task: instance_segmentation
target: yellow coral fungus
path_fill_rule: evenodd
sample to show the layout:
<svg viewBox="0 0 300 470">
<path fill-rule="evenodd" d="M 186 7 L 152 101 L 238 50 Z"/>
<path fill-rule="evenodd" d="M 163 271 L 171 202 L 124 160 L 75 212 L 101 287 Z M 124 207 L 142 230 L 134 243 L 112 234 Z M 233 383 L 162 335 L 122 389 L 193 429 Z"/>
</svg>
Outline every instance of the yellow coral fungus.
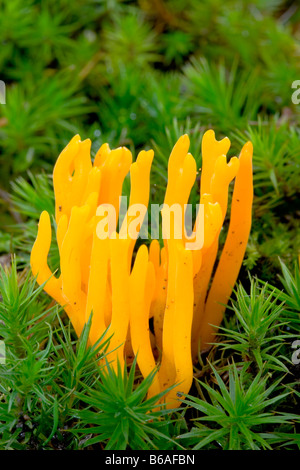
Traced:
<svg viewBox="0 0 300 470">
<path fill-rule="evenodd" d="M 186 230 L 186 210 L 192 188 L 196 180 L 197 162 L 189 152 L 189 139 L 187 135 L 182 136 L 174 146 L 168 162 L 168 182 L 162 207 L 162 228 L 163 246 L 154 238 L 148 247 L 143 243 L 135 254 L 135 246 L 143 221 L 147 220 L 147 211 L 150 195 L 150 173 L 154 154 L 152 150 L 140 152 L 134 163 L 129 150 L 123 147 L 112 151 L 107 144 L 102 145 L 92 162 L 90 155 L 90 140 L 82 141 L 76 135 L 61 153 L 54 168 L 53 177 L 55 200 L 56 237 L 60 258 L 60 276 L 56 277 L 48 267 L 47 258 L 51 243 L 51 222 L 48 212 L 41 213 L 37 237 L 31 253 L 31 266 L 38 283 L 43 284 L 47 293 L 63 306 L 79 336 L 92 312 L 92 322 L 89 336 L 90 344 L 94 344 L 106 331 L 106 338 L 110 338 L 107 357 L 115 369 L 118 361 L 122 364 L 134 353 L 141 373 L 145 377 L 157 368 L 148 396 L 152 397 L 172 386 L 165 397 L 166 407 L 177 407 L 179 396 L 189 392 L 193 378 L 193 364 L 199 352 L 208 349 L 213 341 L 241 267 L 250 231 L 253 193 L 252 170 L 252 146 L 249 141 L 243 148 L 239 157 L 232 157 L 228 162 L 226 155 L 230 146 L 229 138 L 217 141 L 213 130 L 204 133 L 202 144 L 202 164 L 198 214 L 191 232 Z M 227 214 L 229 185 L 235 178 L 227 237 L 218 262 L 219 236 Z M 125 218 L 119 221 L 120 199 L 124 179 L 130 172 L 131 187 L 129 205 Z"/>
</svg>

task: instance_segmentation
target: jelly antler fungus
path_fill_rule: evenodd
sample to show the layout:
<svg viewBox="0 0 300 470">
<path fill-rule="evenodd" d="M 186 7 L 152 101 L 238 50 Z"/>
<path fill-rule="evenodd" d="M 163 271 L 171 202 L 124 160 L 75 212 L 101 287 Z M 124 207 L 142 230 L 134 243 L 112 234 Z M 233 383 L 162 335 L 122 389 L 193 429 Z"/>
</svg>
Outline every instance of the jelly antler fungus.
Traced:
<svg viewBox="0 0 300 470">
<path fill-rule="evenodd" d="M 130 277 L 130 328 L 132 347 L 135 355 L 137 355 L 137 363 L 142 374 L 145 378 L 156 368 L 156 364 L 152 349 L 151 341 L 149 331 L 149 316 L 150 304 L 153 296 L 155 285 L 155 270 L 152 262 L 148 260 L 148 251 L 146 245 L 142 245 L 138 250 L 134 265 Z M 147 394 L 149 398 L 161 392 L 157 375 L 156 374 Z"/>
<path fill-rule="evenodd" d="M 45 211 L 40 216 L 37 237 L 31 252 L 31 266 L 38 283 L 44 286 L 45 291 L 65 309 L 78 336 L 93 312 L 89 336 L 90 344 L 94 344 L 101 337 L 109 339 L 108 359 L 116 370 L 118 360 L 122 366 L 133 355 L 137 356 L 137 363 L 143 378 L 157 369 L 147 395 L 151 398 L 171 386 L 164 399 L 168 408 L 177 407 L 180 394 L 188 394 L 193 378 L 193 363 L 199 352 L 208 349 L 222 320 L 225 308 L 239 273 L 250 232 L 253 193 L 252 170 L 252 146 L 250 142 L 244 145 L 239 158 L 233 157 L 227 162 L 226 155 L 231 144 L 227 137 L 218 142 L 213 131 L 209 130 L 204 134 L 202 142 L 202 167 L 199 203 L 203 210 L 198 212 L 191 235 L 186 234 L 185 211 L 196 176 L 197 170 L 195 158 L 189 153 L 189 138 L 184 134 L 173 147 L 168 164 L 168 180 L 162 212 L 163 248 L 156 239 L 151 241 L 149 249 L 143 243 L 137 251 L 133 262 L 136 241 L 147 212 L 150 190 L 150 171 L 154 155 L 152 150 L 140 152 L 134 163 L 129 150 L 124 147 L 112 150 L 105 143 L 101 146 L 92 164 L 90 154 L 91 140 L 81 141 L 77 134 L 61 153 L 54 167 L 53 178 L 55 201 L 56 238 L 60 257 L 60 274 L 57 278 L 48 267 L 47 259 L 51 243 L 51 222 L 49 214 Z M 212 280 L 212 274 L 218 254 L 220 232 L 227 214 L 229 184 L 235 178 L 229 226 L 226 240 Z M 129 206 L 123 222 L 118 222 L 123 182 L 129 171 L 131 182 Z M 175 216 L 176 208 L 181 210 L 179 220 Z M 149 328 L 153 322 L 154 332 Z"/>
<path fill-rule="evenodd" d="M 222 320 L 226 305 L 238 276 L 245 252 L 251 228 L 253 192 L 252 169 L 252 157 L 253 149 L 250 141 L 244 145 L 239 158 L 240 163 L 235 182 L 231 206 L 231 214 L 228 232 L 224 247 L 213 279 L 206 303 L 200 330 L 201 342 L 202 349 L 206 349 L 213 340 L 215 331 L 212 326 L 219 326 Z"/>
</svg>

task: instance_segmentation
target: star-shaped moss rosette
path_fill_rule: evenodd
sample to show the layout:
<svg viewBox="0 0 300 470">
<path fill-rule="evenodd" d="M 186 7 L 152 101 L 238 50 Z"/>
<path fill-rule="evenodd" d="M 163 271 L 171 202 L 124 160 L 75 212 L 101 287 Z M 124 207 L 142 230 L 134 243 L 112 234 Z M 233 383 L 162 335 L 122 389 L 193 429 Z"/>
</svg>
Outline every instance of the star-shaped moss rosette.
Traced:
<svg viewBox="0 0 300 470">
<path fill-rule="evenodd" d="M 248 142 L 244 145 L 238 158 L 233 156 L 228 163 L 226 155 L 231 144 L 227 137 L 218 142 L 213 131 L 209 130 L 204 134 L 202 142 L 202 164 L 199 203 L 202 208 L 199 212 L 191 234 L 187 235 L 184 216 L 190 193 L 196 179 L 197 169 L 195 158 L 189 152 L 189 136 L 183 135 L 175 145 L 168 161 L 168 180 L 162 213 L 163 241 L 162 248 L 157 239 L 152 239 L 149 249 L 145 243 L 136 250 L 134 262 L 135 243 L 149 203 L 151 166 L 154 156 L 153 150 L 141 151 L 134 163 L 130 151 L 124 147 L 111 150 L 107 144 L 102 145 L 92 162 L 90 154 L 91 140 L 81 141 L 77 134 L 60 154 L 54 168 L 53 177 L 56 207 L 57 241 L 60 257 L 60 276 L 56 277 L 48 267 L 47 259 L 51 243 L 51 224 L 49 214 L 45 211 L 41 214 L 37 237 L 31 253 L 32 272 L 48 294 L 63 306 L 78 336 L 93 312 L 89 339 L 92 345 L 106 332 L 110 339 L 108 359 L 117 370 L 117 359 L 123 367 L 125 358 L 136 355 L 139 368 L 145 378 L 155 369 L 159 369 L 149 389 L 149 396 L 153 396 L 169 387 L 174 386 L 165 398 L 169 408 L 178 406 L 178 392 L 185 394 L 189 392 L 193 378 L 193 361 L 199 352 L 208 349 L 222 320 L 226 305 L 238 276 L 246 248 L 251 226 L 253 191 L 252 164 L 252 144 Z M 227 212 L 229 183 L 235 178 L 227 237 L 212 279 L 212 273 L 217 259 L 220 232 Z M 116 229 L 119 216 L 119 205 L 123 182 L 129 171 L 131 181 L 130 200 L 126 216 Z M 181 208 L 183 224 L 172 224 L 175 220 L 173 213 L 165 208 Z M 149 321 L 153 317 L 154 333 L 150 332 Z M 136 206 L 146 211 L 133 211 Z"/>
</svg>

